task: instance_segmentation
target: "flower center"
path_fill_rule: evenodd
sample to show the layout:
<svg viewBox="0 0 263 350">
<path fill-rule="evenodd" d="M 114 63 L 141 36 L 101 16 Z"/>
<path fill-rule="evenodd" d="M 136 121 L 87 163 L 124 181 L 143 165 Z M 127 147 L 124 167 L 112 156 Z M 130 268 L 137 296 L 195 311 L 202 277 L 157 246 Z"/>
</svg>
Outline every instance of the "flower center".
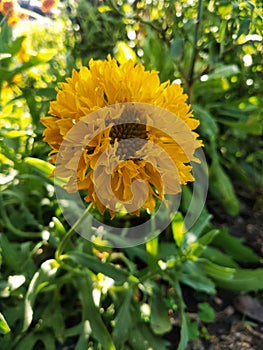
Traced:
<svg viewBox="0 0 263 350">
<path fill-rule="evenodd" d="M 119 120 L 123 123 L 112 126 L 110 132 L 111 144 L 114 144 L 117 140 L 118 144 L 116 155 L 120 156 L 121 159 L 125 160 L 129 159 L 138 158 L 135 153 L 144 146 L 143 145 L 147 142 L 147 134 L 145 122 L 139 113 L 134 109 L 126 109 L 122 114 Z M 144 124 L 140 124 L 140 122 Z"/>
<path fill-rule="evenodd" d="M 120 124 L 112 126 L 110 133 L 111 141 L 113 145 L 117 140 L 118 144 L 117 151 L 116 155 L 120 156 L 121 159 L 127 159 L 136 158 L 136 153 L 147 141 L 147 135 L 146 126 L 142 124 L 130 123 Z"/>
</svg>

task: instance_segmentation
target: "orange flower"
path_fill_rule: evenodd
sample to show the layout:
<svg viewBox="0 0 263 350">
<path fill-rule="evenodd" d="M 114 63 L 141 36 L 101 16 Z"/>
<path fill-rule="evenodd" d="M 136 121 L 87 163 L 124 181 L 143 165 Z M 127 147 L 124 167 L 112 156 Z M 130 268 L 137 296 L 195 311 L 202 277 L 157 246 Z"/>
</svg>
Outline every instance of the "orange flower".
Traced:
<svg viewBox="0 0 263 350">
<path fill-rule="evenodd" d="M 17 1 L 15 0 L 2 0 L 0 4 L 0 11 L 5 17 L 7 14 L 8 18 L 8 25 L 11 26 L 15 25 L 20 19 L 19 14 L 20 7 Z"/>
<path fill-rule="evenodd" d="M 56 0 L 42 0 L 42 4 L 41 9 L 44 13 L 49 12 L 56 6 L 58 1 Z"/>
<path fill-rule="evenodd" d="M 131 60 L 120 65 L 109 56 L 107 61 L 91 60 L 88 67 L 81 67 L 79 72 L 74 70 L 71 77 L 58 89 L 57 99 L 50 104 L 50 116 L 40 119 L 46 128 L 44 132 L 44 139 L 51 147 L 52 163 L 56 164 L 55 175 L 69 179 L 66 188 L 69 192 L 81 190 L 87 191 L 84 200 L 93 203 L 102 215 L 107 208 L 113 218 L 120 203 L 127 213 L 140 215 L 140 207 L 154 213 L 159 200 L 164 201 L 166 194 L 178 194 L 181 190 L 181 185 L 194 180 L 189 162 L 195 160 L 194 152 L 202 143 L 195 138 L 199 135 L 192 131 L 197 128 L 199 121 L 194 119 L 189 106 L 186 102 L 187 96 L 179 85 L 166 82 L 161 85 L 157 71 L 146 71 L 143 65 L 135 63 Z M 102 130 L 93 137 L 95 130 Z"/>
</svg>

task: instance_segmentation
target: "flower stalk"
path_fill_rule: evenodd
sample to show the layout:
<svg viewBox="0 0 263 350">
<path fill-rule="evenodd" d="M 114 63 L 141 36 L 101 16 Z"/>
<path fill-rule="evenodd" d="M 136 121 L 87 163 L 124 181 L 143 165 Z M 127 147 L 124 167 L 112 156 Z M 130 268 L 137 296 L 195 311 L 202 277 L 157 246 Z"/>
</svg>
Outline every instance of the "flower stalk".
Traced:
<svg viewBox="0 0 263 350">
<path fill-rule="evenodd" d="M 55 253 L 55 259 L 60 262 L 60 258 L 71 237 L 76 231 L 76 230 L 79 226 L 87 217 L 91 208 L 92 204 L 90 203 L 87 207 L 83 213 L 76 222 L 72 226 L 65 235 L 60 242 L 58 247 Z"/>
</svg>

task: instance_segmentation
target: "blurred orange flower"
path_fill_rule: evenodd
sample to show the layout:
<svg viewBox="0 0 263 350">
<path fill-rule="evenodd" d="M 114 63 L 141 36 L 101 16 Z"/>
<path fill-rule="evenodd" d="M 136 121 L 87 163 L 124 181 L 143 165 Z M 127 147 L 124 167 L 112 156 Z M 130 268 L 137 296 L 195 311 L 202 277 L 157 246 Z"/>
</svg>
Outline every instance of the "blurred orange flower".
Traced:
<svg viewBox="0 0 263 350">
<path fill-rule="evenodd" d="M 49 12 L 53 9 L 52 8 L 56 7 L 56 6 L 58 2 L 57 0 L 42 0 L 42 4 L 41 9 L 44 13 Z"/>
<path fill-rule="evenodd" d="M 17 1 L 18 0 L 2 0 L 0 3 L 0 11 L 5 17 L 7 14 L 8 18 L 8 25 L 11 26 L 15 25 L 20 19 L 19 12 L 20 11 L 20 7 Z"/>
</svg>

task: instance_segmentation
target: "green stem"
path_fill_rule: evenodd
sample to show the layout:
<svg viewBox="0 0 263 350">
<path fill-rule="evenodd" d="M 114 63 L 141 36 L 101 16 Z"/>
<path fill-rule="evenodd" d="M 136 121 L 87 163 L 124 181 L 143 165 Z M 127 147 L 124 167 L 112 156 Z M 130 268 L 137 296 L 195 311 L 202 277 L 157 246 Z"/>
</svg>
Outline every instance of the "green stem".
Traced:
<svg viewBox="0 0 263 350">
<path fill-rule="evenodd" d="M 85 210 L 82 215 L 74 224 L 68 231 L 65 235 L 60 242 L 55 254 L 55 256 L 56 260 L 60 260 L 60 257 L 68 242 L 71 237 L 75 232 L 77 228 L 86 218 L 89 214 L 89 211 L 92 205 L 91 203 Z"/>
<path fill-rule="evenodd" d="M 194 37 L 193 50 L 191 60 L 190 68 L 188 77 L 189 97 L 191 100 L 191 92 L 194 81 L 194 70 L 197 56 L 198 50 L 198 46 L 197 46 L 199 34 L 199 31 L 201 23 L 202 16 L 203 0 L 199 0 L 198 3 L 198 8 L 197 19 L 195 29 Z"/>
</svg>

